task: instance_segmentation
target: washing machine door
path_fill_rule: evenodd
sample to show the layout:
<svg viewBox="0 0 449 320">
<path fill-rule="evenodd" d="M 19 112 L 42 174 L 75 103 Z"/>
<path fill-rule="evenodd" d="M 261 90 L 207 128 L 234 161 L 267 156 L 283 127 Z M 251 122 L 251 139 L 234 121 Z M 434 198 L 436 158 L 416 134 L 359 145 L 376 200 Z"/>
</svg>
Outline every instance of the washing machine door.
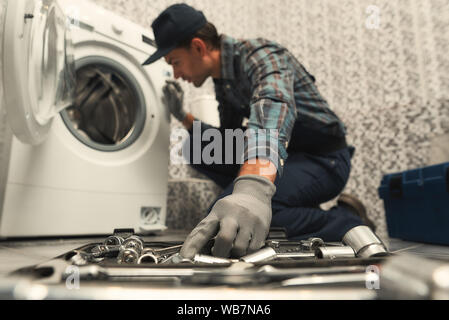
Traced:
<svg viewBox="0 0 449 320">
<path fill-rule="evenodd" d="M 16 137 L 24 143 L 36 145 L 44 141 L 50 129 L 53 117 L 73 102 L 75 83 L 75 70 L 72 45 L 68 20 L 55 0 L 8 0 L 5 21 L 3 48 L 3 76 L 5 107 L 8 121 Z"/>
</svg>

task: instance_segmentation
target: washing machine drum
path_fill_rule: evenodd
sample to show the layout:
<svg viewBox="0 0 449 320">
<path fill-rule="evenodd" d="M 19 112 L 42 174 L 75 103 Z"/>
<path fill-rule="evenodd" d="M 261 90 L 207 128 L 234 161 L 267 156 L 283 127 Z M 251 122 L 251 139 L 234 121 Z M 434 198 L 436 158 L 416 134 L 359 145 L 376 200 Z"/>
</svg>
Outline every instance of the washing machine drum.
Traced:
<svg viewBox="0 0 449 320">
<path fill-rule="evenodd" d="M 88 57 L 76 63 L 76 77 L 77 81 L 74 100 L 73 104 L 61 113 L 64 121 L 71 132 L 82 142 L 90 147 L 104 151 L 119 150 L 131 144 L 138 136 L 143 128 L 145 113 L 144 103 L 135 80 L 132 76 L 121 70 L 118 64 L 101 57 Z"/>
<path fill-rule="evenodd" d="M 79 130 L 83 130 L 90 138 L 96 142 L 107 144 L 116 144 L 126 137 L 131 130 L 133 126 L 136 114 L 135 109 L 136 103 L 136 99 L 132 94 L 126 83 L 116 74 L 102 70 L 98 67 L 90 66 L 77 71 L 77 82 L 75 101 L 74 105 L 70 109 L 72 116 L 75 116 Z"/>
</svg>

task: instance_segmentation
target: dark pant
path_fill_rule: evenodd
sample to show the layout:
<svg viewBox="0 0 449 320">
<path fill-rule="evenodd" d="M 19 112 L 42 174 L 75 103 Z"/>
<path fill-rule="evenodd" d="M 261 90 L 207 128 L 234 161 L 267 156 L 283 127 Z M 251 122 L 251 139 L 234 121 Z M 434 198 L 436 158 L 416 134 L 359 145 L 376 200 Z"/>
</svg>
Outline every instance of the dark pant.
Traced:
<svg viewBox="0 0 449 320">
<path fill-rule="evenodd" d="M 288 158 L 285 163 L 282 177 L 277 176 L 275 183 L 277 190 L 272 199 L 272 227 L 285 227 L 289 239 L 299 240 L 311 237 L 319 237 L 326 241 L 341 241 L 344 234 L 352 228 L 363 224 L 362 220 L 345 207 L 335 206 L 327 211 L 320 209 L 319 205 L 335 198 L 342 192 L 348 180 L 351 167 L 351 159 L 355 149 L 351 146 L 325 155 L 314 155 L 303 152 L 289 152 Z M 222 165 L 214 164 L 208 165 L 203 164 L 191 164 L 195 169 L 209 177 L 225 189 L 208 210 L 209 213 L 216 201 L 232 193 L 233 189 L 233 181 L 239 172 L 239 166 L 233 165 Z"/>
</svg>

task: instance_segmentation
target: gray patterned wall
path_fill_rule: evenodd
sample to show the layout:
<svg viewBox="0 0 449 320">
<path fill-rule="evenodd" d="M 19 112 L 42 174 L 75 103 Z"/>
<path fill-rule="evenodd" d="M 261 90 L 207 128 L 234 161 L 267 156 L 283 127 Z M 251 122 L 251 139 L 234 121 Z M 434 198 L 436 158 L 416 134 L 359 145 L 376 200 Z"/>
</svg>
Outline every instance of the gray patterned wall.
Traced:
<svg viewBox="0 0 449 320">
<path fill-rule="evenodd" d="M 317 79 L 318 87 L 332 107 L 347 125 L 349 141 L 358 148 L 353 161 L 353 170 L 346 191 L 358 195 L 369 209 L 369 214 L 380 228 L 380 235 L 385 234 L 386 229 L 382 201 L 378 198 L 377 189 L 383 174 L 400 171 L 449 160 L 449 47 L 449 0 L 244 0 L 194 0 L 185 2 L 203 11 L 221 32 L 237 37 L 264 37 L 276 40 L 290 49 Z M 170 165 L 170 171 L 168 223 L 170 227 L 191 228 L 199 221 L 205 209 L 220 190 L 217 186 L 186 166 Z M 150 29 L 153 20 L 165 7 L 181 1 L 165 0 L 95 0 L 96 3 Z M 197 96 L 213 93 L 213 82 L 209 81 L 200 90 L 183 83 L 186 94 L 186 107 Z M 174 120 L 173 127 L 181 126 Z M 378 8 L 379 16 L 374 13 Z"/>
</svg>

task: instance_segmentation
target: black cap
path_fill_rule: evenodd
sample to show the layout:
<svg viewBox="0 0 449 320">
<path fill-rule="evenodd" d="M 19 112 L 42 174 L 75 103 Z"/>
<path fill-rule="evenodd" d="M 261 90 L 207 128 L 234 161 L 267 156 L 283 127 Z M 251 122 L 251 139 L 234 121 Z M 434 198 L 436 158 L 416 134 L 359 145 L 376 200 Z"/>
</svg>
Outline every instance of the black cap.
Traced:
<svg viewBox="0 0 449 320">
<path fill-rule="evenodd" d="M 185 4 L 175 4 L 164 10 L 152 24 L 152 26 L 158 50 L 146 60 L 142 65 L 147 65 L 152 63 L 164 56 L 177 47 L 180 42 L 192 36 L 207 23 L 207 21 L 203 13 Z"/>
</svg>

